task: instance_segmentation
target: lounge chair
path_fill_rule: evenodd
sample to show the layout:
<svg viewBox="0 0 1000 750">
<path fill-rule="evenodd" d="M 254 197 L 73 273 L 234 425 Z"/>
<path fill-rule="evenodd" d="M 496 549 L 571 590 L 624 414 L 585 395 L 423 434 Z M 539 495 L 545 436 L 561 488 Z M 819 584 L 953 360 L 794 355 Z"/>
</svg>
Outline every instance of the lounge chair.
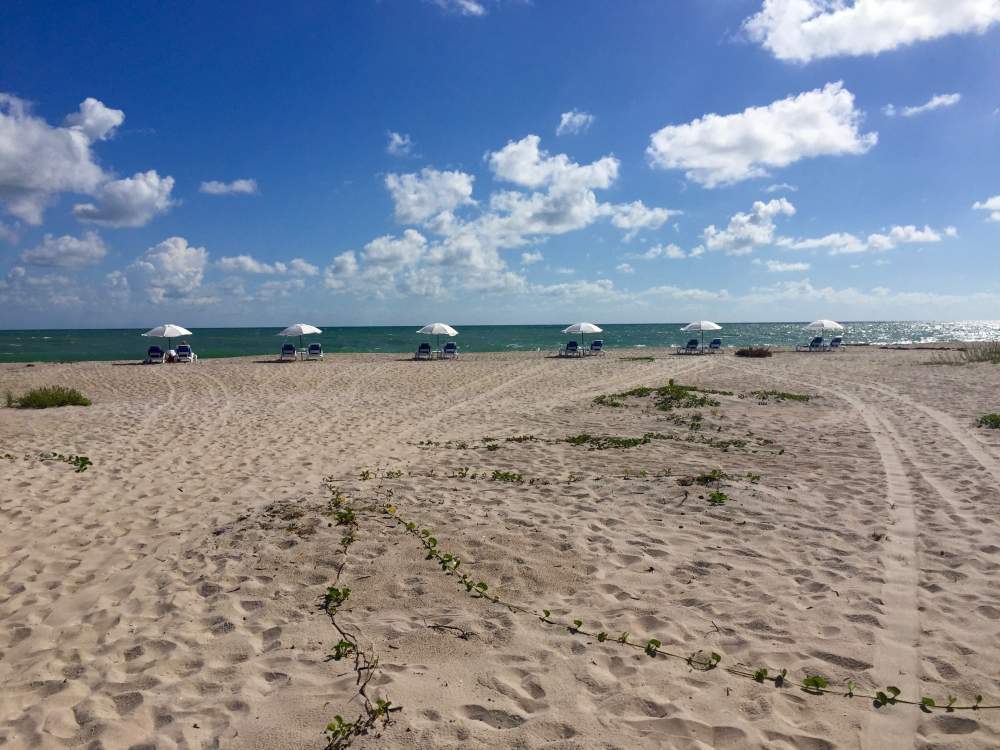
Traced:
<svg viewBox="0 0 1000 750">
<path fill-rule="evenodd" d="M 603 343 L 603 339 L 596 339 L 591 342 L 589 349 L 587 353 L 590 355 L 604 355 Z"/>
<path fill-rule="evenodd" d="M 457 357 L 458 349 L 456 342 L 446 342 L 441 352 L 441 358 L 446 359 L 453 359 Z"/>
<path fill-rule="evenodd" d="M 197 360 L 197 356 L 188 344 L 182 344 L 177 347 L 175 354 L 176 354 L 174 361 L 180 363 L 192 363 Z"/>
<path fill-rule="evenodd" d="M 685 347 L 679 350 L 679 353 L 684 354 L 698 354 L 701 352 L 698 339 L 690 339 L 687 343 Z"/>
<path fill-rule="evenodd" d="M 321 343 L 310 343 L 307 352 L 307 359 L 312 360 L 322 360 L 324 356 Z"/>
<path fill-rule="evenodd" d="M 287 343 L 282 345 L 281 351 L 279 357 L 279 361 L 295 361 L 297 357 L 297 353 L 295 345 L 290 343 Z"/>
<path fill-rule="evenodd" d="M 820 351 L 824 351 L 825 348 L 823 342 L 824 340 L 822 336 L 816 336 L 807 344 L 796 345 L 796 351 L 806 351 L 811 352 Z"/>
<path fill-rule="evenodd" d="M 721 338 L 716 338 L 711 340 L 707 350 L 710 353 L 714 353 L 721 350 L 722 344 Z"/>
<path fill-rule="evenodd" d="M 161 347 L 156 345 L 153 345 L 148 348 L 146 357 L 144 361 L 145 364 L 163 364 L 165 361 L 165 354 Z"/>
<path fill-rule="evenodd" d="M 843 337 L 838 336 L 833 338 L 832 338 L 828 347 L 829 351 L 836 351 L 842 348 Z"/>
<path fill-rule="evenodd" d="M 567 357 L 580 356 L 580 352 L 578 342 L 574 340 L 570 340 L 565 347 L 559 350 L 559 357 Z"/>
<path fill-rule="evenodd" d="M 420 344 L 413 358 L 417 360 L 425 359 L 430 360 L 432 357 L 432 353 L 430 344 L 426 342 Z"/>
</svg>

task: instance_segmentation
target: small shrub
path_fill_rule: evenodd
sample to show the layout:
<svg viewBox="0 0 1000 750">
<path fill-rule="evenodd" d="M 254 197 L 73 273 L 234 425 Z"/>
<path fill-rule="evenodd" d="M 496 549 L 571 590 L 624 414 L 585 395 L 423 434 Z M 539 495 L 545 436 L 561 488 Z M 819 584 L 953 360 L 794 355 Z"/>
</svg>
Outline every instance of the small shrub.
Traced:
<svg viewBox="0 0 1000 750">
<path fill-rule="evenodd" d="M 75 389 L 58 386 L 52 386 L 33 389 L 24 395 L 16 398 L 8 393 L 7 398 L 7 405 L 23 408 L 39 409 L 71 405 L 82 406 L 90 406 L 92 402 Z"/>
<path fill-rule="evenodd" d="M 499 481 L 517 483 L 523 483 L 523 477 L 521 473 L 504 471 L 494 470 L 491 477 L 492 481 Z"/>
<path fill-rule="evenodd" d="M 993 414 L 988 414 L 981 417 L 977 420 L 977 426 L 995 429 L 1000 429 L 1000 414 L 992 413 Z"/>
<path fill-rule="evenodd" d="M 753 346 L 738 349 L 734 354 L 739 357 L 756 358 L 767 358 L 773 356 L 773 352 L 768 347 Z"/>
</svg>

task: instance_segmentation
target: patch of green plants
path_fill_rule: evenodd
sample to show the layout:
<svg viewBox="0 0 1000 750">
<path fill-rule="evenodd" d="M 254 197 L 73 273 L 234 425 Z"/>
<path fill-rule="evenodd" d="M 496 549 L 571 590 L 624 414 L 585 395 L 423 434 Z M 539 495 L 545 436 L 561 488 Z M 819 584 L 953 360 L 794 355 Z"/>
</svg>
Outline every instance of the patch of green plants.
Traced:
<svg viewBox="0 0 1000 750">
<path fill-rule="evenodd" d="M 598 405 L 617 407 L 625 406 L 624 400 L 630 398 L 644 398 L 652 395 L 655 407 L 660 410 L 665 411 L 682 408 L 695 408 L 713 406 L 718 406 L 720 402 L 709 397 L 713 395 L 734 395 L 731 391 L 708 389 L 692 386 L 677 384 L 671 378 L 667 385 L 656 388 L 648 387 L 640 387 L 626 391 L 610 394 L 598 395 L 592 402 Z"/>
<path fill-rule="evenodd" d="M 586 433 L 568 437 L 563 440 L 572 445 L 586 446 L 591 450 L 622 449 L 630 448 L 649 443 L 652 438 L 652 434 L 647 434 L 641 437 L 633 437 L 596 436 Z"/>
<path fill-rule="evenodd" d="M 970 343 L 955 351 L 940 352 L 927 364 L 938 365 L 962 365 L 978 363 L 985 363 L 1000 364 L 1000 342 L 994 341 L 992 342 Z"/>
<path fill-rule="evenodd" d="M 510 436 L 505 438 L 505 442 L 523 443 L 530 442 L 537 442 L 538 438 L 530 434 L 522 435 Z"/>
<path fill-rule="evenodd" d="M 620 361 L 631 362 L 651 362 L 655 361 L 655 358 L 651 356 L 632 356 L 630 357 L 623 357 L 619 358 Z"/>
<path fill-rule="evenodd" d="M 517 472 L 494 470 L 491 477 L 492 481 L 508 482 L 513 483 L 523 483 L 523 475 Z"/>
<path fill-rule="evenodd" d="M 64 406 L 89 406 L 93 403 L 76 389 L 59 386 L 52 386 L 32 389 L 22 396 L 16 397 L 9 391 L 6 396 L 6 403 L 8 407 L 27 409 L 40 409 Z"/>
<path fill-rule="evenodd" d="M 75 473 L 81 473 L 87 470 L 93 463 L 88 457 L 79 455 L 65 455 L 54 452 L 44 452 L 39 454 L 38 458 L 42 461 L 58 461 L 67 463 L 75 467 Z"/>
<path fill-rule="evenodd" d="M 773 356 L 773 352 L 769 348 L 761 346 L 751 346 L 738 349 L 735 353 L 735 356 L 747 358 L 768 358 Z"/>
<path fill-rule="evenodd" d="M 766 403 L 770 400 L 780 401 L 784 401 L 788 400 L 802 402 L 807 402 L 813 398 L 813 396 L 802 394 L 791 393 L 777 390 L 758 390 L 749 392 L 747 395 L 756 399 L 762 403 Z M 742 393 L 740 397 L 745 397 Z"/>
<path fill-rule="evenodd" d="M 976 423 L 978 427 L 983 427 L 993 429 L 1000 429 L 1000 414 L 994 413 L 984 415 L 979 418 Z"/>
<path fill-rule="evenodd" d="M 730 498 L 726 493 L 719 491 L 712 491 L 708 497 L 708 502 L 714 506 L 720 506 L 725 504 Z"/>
</svg>

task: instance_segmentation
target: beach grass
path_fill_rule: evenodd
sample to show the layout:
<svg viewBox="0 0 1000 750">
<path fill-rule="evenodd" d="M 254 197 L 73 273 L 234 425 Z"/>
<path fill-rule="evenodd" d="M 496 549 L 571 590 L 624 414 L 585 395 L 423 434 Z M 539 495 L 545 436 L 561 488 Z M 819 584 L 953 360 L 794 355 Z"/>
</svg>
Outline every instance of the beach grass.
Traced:
<svg viewBox="0 0 1000 750">
<path fill-rule="evenodd" d="M 92 401 L 75 389 L 58 386 L 51 386 L 32 389 L 22 396 L 16 397 L 9 391 L 6 396 L 6 404 L 8 408 L 39 409 L 71 405 L 80 406 L 90 406 Z"/>
<path fill-rule="evenodd" d="M 735 356 L 750 358 L 766 358 L 774 356 L 772 352 L 768 347 L 755 346 L 752 346 L 739 349 L 735 352 Z"/>
</svg>

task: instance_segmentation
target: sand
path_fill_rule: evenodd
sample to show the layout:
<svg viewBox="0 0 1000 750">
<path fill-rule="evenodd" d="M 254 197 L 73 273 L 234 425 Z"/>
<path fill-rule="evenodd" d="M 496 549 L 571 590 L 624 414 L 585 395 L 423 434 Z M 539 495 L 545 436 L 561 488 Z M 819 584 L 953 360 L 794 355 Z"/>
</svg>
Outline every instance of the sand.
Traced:
<svg viewBox="0 0 1000 750">
<path fill-rule="evenodd" d="M 864 690 L 898 686 L 905 696 L 999 702 L 1000 432 L 975 427 L 978 415 L 1000 410 L 1000 368 L 991 365 L 927 366 L 935 353 L 854 348 L 831 355 L 781 353 L 768 360 L 677 356 L 646 349 L 653 361 L 627 360 L 635 351 L 566 362 L 537 353 L 466 355 L 454 362 L 413 363 L 388 355 L 328 356 L 324 362 L 276 365 L 248 358 L 159 366 L 89 363 L 0 366 L 0 393 L 51 384 L 75 386 L 95 400 L 91 407 L 0 411 L 0 492 L 0 746 L 7 748 L 320 748 L 324 728 L 338 713 L 350 722 L 362 713 L 353 659 L 330 660 L 341 627 L 378 663 L 365 692 L 392 703 L 391 723 L 353 741 L 361 748 L 991 748 L 1000 746 L 1000 711 L 924 712 L 749 680 L 725 668 L 788 670 L 789 684 L 811 674 Z M 425 555 L 420 542 L 381 509 L 390 494 L 398 516 L 431 530 L 441 550 L 460 556 L 461 569 L 505 600 L 612 635 L 607 643 L 475 597 Z M 729 392 L 714 406 L 660 412 L 648 398 L 625 398 L 621 408 L 591 404 L 599 395 L 670 380 Z M 612 642 L 625 630 L 637 644 L 656 637 L 670 653 L 722 656 L 710 672 Z M 580 434 L 627 437 L 659 433 L 643 445 L 599 450 L 557 441 Z M 334 580 L 352 591 L 331 622 L 320 601 Z M 38 460 L 42 451 L 87 455 L 94 465 L 80 474 L 66 462 Z M 355 509 L 354 541 L 343 554 L 336 510 Z M 809 402 L 747 396 L 763 388 L 814 396 Z M 730 477 L 708 487 L 690 480 L 714 468 Z M 521 474 L 521 482 L 494 481 L 493 471 Z M 727 495 L 724 505 L 709 504 L 713 490 Z"/>
</svg>

